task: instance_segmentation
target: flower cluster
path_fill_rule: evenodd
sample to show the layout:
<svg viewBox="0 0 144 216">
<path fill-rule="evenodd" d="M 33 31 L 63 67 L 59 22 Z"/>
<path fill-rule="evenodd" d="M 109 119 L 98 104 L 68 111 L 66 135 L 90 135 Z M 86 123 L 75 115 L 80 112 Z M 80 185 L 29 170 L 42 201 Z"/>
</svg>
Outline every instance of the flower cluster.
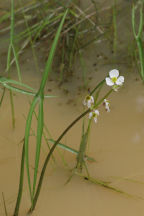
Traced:
<svg viewBox="0 0 144 216">
<path fill-rule="evenodd" d="M 99 117 L 99 111 L 96 109 L 94 109 L 94 99 L 92 95 L 87 95 L 84 100 L 83 103 L 83 104 L 89 108 L 90 110 L 91 108 L 91 112 L 89 114 L 89 119 L 93 118 L 96 124 L 97 120 L 98 115 Z"/>
<path fill-rule="evenodd" d="M 115 91 L 118 91 L 119 87 L 123 85 L 124 81 L 124 77 L 123 76 L 119 76 L 119 71 L 116 69 L 114 69 L 109 72 L 109 77 L 106 77 L 105 80 L 107 85 L 113 87 L 111 88 Z M 89 114 L 89 119 L 93 118 L 96 124 L 97 120 L 97 119 L 99 115 L 99 110 L 94 108 L 94 99 L 92 95 L 87 95 L 84 100 L 83 103 L 86 106 L 91 110 Z M 104 107 L 105 105 L 105 110 L 108 112 L 110 112 L 110 105 L 109 101 L 105 98 L 103 102 Z"/>
</svg>

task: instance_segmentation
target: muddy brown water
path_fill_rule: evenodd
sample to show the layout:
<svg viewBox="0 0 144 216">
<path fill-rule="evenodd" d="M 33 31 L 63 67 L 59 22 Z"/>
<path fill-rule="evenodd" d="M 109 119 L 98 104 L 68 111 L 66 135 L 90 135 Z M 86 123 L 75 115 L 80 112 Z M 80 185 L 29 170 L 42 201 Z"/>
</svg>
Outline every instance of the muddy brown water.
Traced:
<svg viewBox="0 0 144 216">
<path fill-rule="evenodd" d="M 69 167 L 65 167 L 57 149 L 55 154 L 56 164 L 51 161 L 46 171 L 42 189 L 36 208 L 32 215 L 35 216 L 45 216 L 50 215 L 55 216 L 59 215 L 100 216 L 137 216 L 144 216 L 144 114 L 144 87 L 136 70 L 133 69 L 122 63 L 116 64 L 108 64 L 103 65 L 96 57 L 105 46 L 104 54 L 113 57 L 106 42 L 106 44 L 93 45 L 89 47 L 82 53 L 87 67 L 88 85 L 92 88 L 107 75 L 108 71 L 114 68 L 119 69 L 121 74 L 125 76 L 125 81 L 124 85 L 118 92 L 114 92 L 109 98 L 111 102 L 111 113 L 106 113 L 101 105 L 100 110 L 100 114 L 97 124 L 93 123 L 89 141 L 88 154 L 96 159 L 96 163 L 88 163 L 89 171 L 92 177 L 103 181 L 110 182 L 110 185 L 134 196 L 130 197 L 113 191 L 86 181 L 77 176 L 73 177 L 69 184 L 64 185 L 71 173 L 70 171 L 75 165 L 76 157 L 69 152 L 60 151 Z M 11 121 L 11 114 L 9 98 L 9 94 L 7 91 L 5 99 L 0 110 L 0 192 L 4 194 L 8 215 L 12 215 L 15 204 L 18 187 L 20 161 L 22 145 L 21 141 L 24 136 L 25 120 L 29 107 L 29 101 L 33 98 L 20 95 L 16 93 L 14 99 L 16 118 L 16 128 L 12 130 Z M 82 87 L 82 83 L 79 79 L 82 72 L 78 61 L 76 62 L 75 69 L 76 75 L 60 87 L 58 85 L 53 78 L 47 83 L 46 92 L 58 96 L 57 98 L 53 98 L 45 101 L 44 107 L 45 111 L 45 123 L 50 131 L 52 136 L 56 139 L 72 120 L 73 121 L 83 110 L 82 100 L 87 93 Z M 40 72 L 36 72 L 33 61 L 31 59 L 31 50 L 27 49 L 25 53 L 21 58 L 21 62 L 23 81 L 37 89 L 41 80 L 42 72 L 44 66 L 40 58 Z M 79 122 L 64 138 L 62 142 L 76 149 L 79 147 L 82 122 Z M 24 192 L 20 212 L 20 216 L 25 216 L 30 204 L 27 181 L 25 178 Z M 47 147 L 43 139 L 41 154 L 40 168 L 41 167 L 47 152 Z M 31 161 L 33 160 L 35 140 L 34 136 L 31 139 Z M 3 203 L 1 195 L 0 210 L 0 215 L 5 216 Z M 15 70 L 15 66 L 12 69 L 12 77 L 14 80 L 17 76 Z M 4 66 L 1 61 L 1 73 L 2 75 Z M 110 87 L 105 87 L 103 93 L 107 91 Z M 123 58 L 121 52 L 117 58 Z M 34 167 L 31 163 L 31 173 Z M 41 57 L 40 50 L 38 56 Z M 33 125 L 35 128 L 35 119 Z"/>
<path fill-rule="evenodd" d="M 70 171 L 64 167 L 59 154 L 55 154 L 57 164 L 50 163 L 45 176 L 42 189 L 36 209 L 32 215 L 40 215 L 44 216 L 49 214 L 54 215 L 93 215 L 130 215 L 134 216 L 138 214 L 139 216 L 143 215 L 144 209 L 144 201 L 138 197 L 144 198 L 144 126 L 143 122 L 144 112 L 144 99 L 143 86 L 137 74 L 133 72 L 127 74 L 127 69 L 123 67 L 120 71 L 125 77 L 125 84 L 117 93 L 113 93 L 110 98 L 111 102 L 111 113 L 105 113 L 102 106 L 100 109 L 100 115 L 97 124 L 93 124 L 89 142 L 88 154 L 96 159 L 96 163 L 88 164 L 89 170 L 92 176 L 98 179 L 111 182 L 111 185 L 135 196 L 133 198 L 115 192 L 83 180 L 76 176 L 72 178 L 71 182 L 65 186 L 64 184 L 70 175 Z M 0 143 L 1 154 L 0 159 L 0 168 L 1 172 L 0 185 L 0 189 L 4 194 L 9 215 L 12 215 L 17 193 L 21 150 L 21 146 L 20 142 L 24 136 L 25 118 L 28 112 L 30 98 L 16 94 L 14 97 L 16 116 L 16 127 L 14 131 L 11 126 L 11 118 L 8 92 L 0 111 L 1 117 L 0 132 L 1 130 Z M 59 97 L 45 102 L 45 122 L 54 138 L 57 138 L 69 123 L 82 112 L 83 108 L 81 103 L 84 97 L 84 94 L 74 96 L 71 92 L 69 96 L 60 91 L 55 83 L 51 81 L 47 86 L 52 89 L 53 94 Z M 80 141 L 81 127 L 81 123 L 78 123 L 66 136 L 63 140 L 64 143 L 78 149 Z M 40 75 L 34 76 L 33 72 L 24 73 L 24 82 L 33 85 L 37 89 L 40 79 Z M 27 183 L 24 188 L 24 192 L 21 209 L 21 215 L 25 215 L 27 209 L 29 205 L 29 192 L 28 194 Z M 70 153 L 62 152 L 70 168 L 74 167 L 76 158 Z M 99 67 L 100 79 L 105 76 L 110 67 Z M 43 145 L 41 159 L 41 166 L 46 155 L 47 150 L 44 140 Z M 5 215 L 2 201 L 0 207 L 1 211 L 1 215 Z M 97 83 L 97 77 L 93 77 L 92 84 Z M 35 144 L 35 140 L 31 140 L 31 145 Z M 70 98 L 75 101 L 70 103 Z"/>
</svg>

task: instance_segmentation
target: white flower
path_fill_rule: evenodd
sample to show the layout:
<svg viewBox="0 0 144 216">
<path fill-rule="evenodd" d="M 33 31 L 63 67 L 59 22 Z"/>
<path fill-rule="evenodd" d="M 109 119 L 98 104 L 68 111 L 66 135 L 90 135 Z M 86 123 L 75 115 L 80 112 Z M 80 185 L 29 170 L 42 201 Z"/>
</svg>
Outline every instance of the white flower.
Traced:
<svg viewBox="0 0 144 216">
<path fill-rule="evenodd" d="M 114 69 L 109 72 L 109 77 L 107 77 L 105 78 L 107 86 L 108 85 L 109 86 L 113 86 L 113 89 L 117 91 L 117 87 L 120 86 L 122 86 L 124 82 L 124 77 L 123 76 L 119 76 L 119 71 L 116 69 Z"/>
<path fill-rule="evenodd" d="M 89 115 L 89 119 L 93 118 L 96 124 L 97 122 L 97 118 L 99 115 L 99 111 L 98 110 L 94 110 L 90 112 Z"/>
<path fill-rule="evenodd" d="M 103 103 L 107 112 L 110 112 L 110 104 L 108 100 L 106 99 L 105 98 Z"/>
<path fill-rule="evenodd" d="M 89 108 L 92 108 L 93 103 L 94 105 L 94 100 L 93 96 L 87 95 L 89 96 L 86 96 L 83 102 L 83 104 Z"/>
</svg>

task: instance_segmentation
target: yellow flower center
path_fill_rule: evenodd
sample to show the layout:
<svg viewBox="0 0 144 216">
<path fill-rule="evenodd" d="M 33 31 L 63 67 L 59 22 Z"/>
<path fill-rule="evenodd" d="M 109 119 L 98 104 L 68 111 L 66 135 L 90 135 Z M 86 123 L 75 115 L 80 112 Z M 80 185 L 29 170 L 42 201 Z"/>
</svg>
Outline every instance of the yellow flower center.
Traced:
<svg viewBox="0 0 144 216">
<path fill-rule="evenodd" d="M 89 101 L 91 98 L 89 95 L 86 97 L 86 101 Z"/>
<path fill-rule="evenodd" d="M 97 115 L 94 111 L 92 114 L 93 118 L 97 117 Z"/>
<path fill-rule="evenodd" d="M 110 79 L 112 80 L 112 82 L 114 83 L 118 80 L 116 79 L 118 78 L 114 77 Z"/>
</svg>

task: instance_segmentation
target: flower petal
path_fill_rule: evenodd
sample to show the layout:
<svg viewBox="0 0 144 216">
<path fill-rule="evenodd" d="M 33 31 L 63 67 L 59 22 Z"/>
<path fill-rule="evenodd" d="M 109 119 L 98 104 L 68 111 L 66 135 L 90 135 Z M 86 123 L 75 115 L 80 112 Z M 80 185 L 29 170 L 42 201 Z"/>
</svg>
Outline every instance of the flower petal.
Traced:
<svg viewBox="0 0 144 216">
<path fill-rule="evenodd" d="M 98 110 L 94 110 L 94 113 L 97 115 L 99 115 L 99 111 Z"/>
<path fill-rule="evenodd" d="M 93 102 L 94 104 L 94 100 L 93 96 L 90 96 L 91 100 L 90 98 L 92 104 Z"/>
<path fill-rule="evenodd" d="M 110 71 L 109 74 L 110 78 L 116 77 L 116 79 L 119 75 L 119 71 L 116 69 L 114 69 Z"/>
<path fill-rule="evenodd" d="M 88 101 L 87 103 L 87 107 L 90 108 L 92 107 L 92 105 L 91 101 Z"/>
<path fill-rule="evenodd" d="M 89 96 L 86 96 L 83 102 L 83 105 L 87 106 L 88 108 L 92 108 L 92 104 L 94 104 L 94 100 L 93 96 L 87 95 Z"/>
<path fill-rule="evenodd" d="M 93 115 L 91 111 L 89 114 L 89 119 L 91 119 Z"/>
<path fill-rule="evenodd" d="M 106 77 L 105 80 L 106 80 L 106 84 L 109 86 L 113 86 L 114 84 L 110 78 L 108 77 Z"/>
<path fill-rule="evenodd" d="M 105 106 L 106 111 L 109 112 L 110 112 L 110 107 L 109 106 Z"/>
<path fill-rule="evenodd" d="M 109 101 L 106 99 L 104 99 L 104 103 L 107 103 Z"/>
<path fill-rule="evenodd" d="M 124 81 L 124 77 L 122 76 L 121 76 L 117 79 L 116 84 L 118 85 L 122 85 Z"/>
</svg>

